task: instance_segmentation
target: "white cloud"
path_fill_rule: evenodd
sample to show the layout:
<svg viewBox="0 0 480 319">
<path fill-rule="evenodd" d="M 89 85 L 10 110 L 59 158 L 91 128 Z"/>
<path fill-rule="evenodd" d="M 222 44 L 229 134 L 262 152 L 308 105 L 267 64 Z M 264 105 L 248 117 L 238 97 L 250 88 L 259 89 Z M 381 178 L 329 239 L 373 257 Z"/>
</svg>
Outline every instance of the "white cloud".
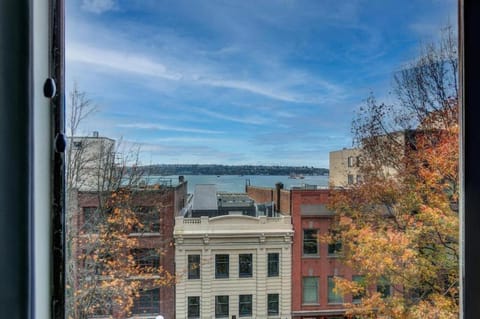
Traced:
<svg viewBox="0 0 480 319">
<path fill-rule="evenodd" d="M 104 12 L 114 10 L 116 6 L 115 1 L 113 0 L 83 0 L 82 5 L 82 9 L 91 12 L 98 14 L 100 14 Z"/>
<path fill-rule="evenodd" d="M 141 129 L 155 130 L 164 131 L 168 131 L 183 132 L 194 133 L 217 134 L 222 134 L 225 132 L 219 131 L 203 129 L 188 128 L 176 126 L 172 126 L 164 125 L 153 123 L 133 123 L 131 124 L 117 124 L 118 127 L 126 128 Z"/>
<path fill-rule="evenodd" d="M 80 45 L 72 45 L 67 48 L 67 59 L 71 61 L 91 64 L 106 67 L 124 72 L 163 78 L 173 80 L 179 80 L 181 76 L 172 72 L 169 72 L 163 64 L 155 62 L 144 56 L 132 54 L 126 52 L 120 53 L 117 51 L 94 48 Z"/>
</svg>

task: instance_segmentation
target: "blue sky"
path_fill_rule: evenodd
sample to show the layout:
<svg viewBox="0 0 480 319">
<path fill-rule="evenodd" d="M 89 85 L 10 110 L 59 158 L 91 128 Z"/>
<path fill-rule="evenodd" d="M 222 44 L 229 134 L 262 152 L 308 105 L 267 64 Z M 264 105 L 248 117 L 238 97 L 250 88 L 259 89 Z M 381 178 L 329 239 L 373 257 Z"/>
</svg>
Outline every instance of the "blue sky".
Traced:
<svg viewBox="0 0 480 319">
<path fill-rule="evenodd" d="M 67 94 L 75 82 L 98 106 L 98 111 L 82 124 L 82 134 L 97 130 L 100 135 L 122 140 L 125 145 L 141 144 L 141 163 L 255 164 L 260 165 L 301 165 L 328 167 L 329 152 L 353 145 L 350 128 L 354 112 L 372 91 L 379 100 L 389 100 L 392 74 L 417 55 L 419 44 L 431 41 L 438 37 L 440 28 L 448 23 L 456 25 L 456 0 L 386 1 L 302 1 L 284 0 L 268 1 L 96 0 L 69 0 L 67 4 L 66 56 L 67 70 Z"/>
</svg>

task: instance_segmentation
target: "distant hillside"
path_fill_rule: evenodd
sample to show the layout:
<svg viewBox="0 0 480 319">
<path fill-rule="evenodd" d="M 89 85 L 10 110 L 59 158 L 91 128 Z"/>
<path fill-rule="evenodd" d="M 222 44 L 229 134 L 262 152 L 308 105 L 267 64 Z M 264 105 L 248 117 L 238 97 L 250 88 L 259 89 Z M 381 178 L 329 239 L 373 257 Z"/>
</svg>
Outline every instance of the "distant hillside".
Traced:
<svg viewBox="0 0 480 319">
<path fill-rule="evenodd" d="M 144 171 L 150 175 L 288 175 L 292 174 L 313 175 L 328 175 L 329 171 L 325 168 L 319 168 L 303 166 L 302 167 L 292 166 L 268 166 L 246 165 L 201 165 L 179 164 L 158 164 L 156 165 L 145 166 L 141 167 Z"/>
</svg>

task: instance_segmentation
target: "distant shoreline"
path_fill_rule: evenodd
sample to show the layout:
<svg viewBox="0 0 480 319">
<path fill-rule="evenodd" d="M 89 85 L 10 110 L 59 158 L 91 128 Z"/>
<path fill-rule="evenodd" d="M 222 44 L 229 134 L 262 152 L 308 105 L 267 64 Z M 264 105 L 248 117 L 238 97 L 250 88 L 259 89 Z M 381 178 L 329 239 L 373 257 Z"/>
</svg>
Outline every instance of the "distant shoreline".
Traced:
<svg viewBox="0 0 480 319">
<path fill-rule="evenodd" d="M 292 175 L 290 174 L 309 176 L 328 176 L 329 170 L 325 168 L 321 168 L 302 166 L 277 166 L 255 165 L 232 165 L 200 164 L 158 164 L 156 165 L 152 165 L 137 167 L 139 169 L 150 175 L 234 175 L 268 175 L 272 176 L 281 175 Z"/>
</svg>

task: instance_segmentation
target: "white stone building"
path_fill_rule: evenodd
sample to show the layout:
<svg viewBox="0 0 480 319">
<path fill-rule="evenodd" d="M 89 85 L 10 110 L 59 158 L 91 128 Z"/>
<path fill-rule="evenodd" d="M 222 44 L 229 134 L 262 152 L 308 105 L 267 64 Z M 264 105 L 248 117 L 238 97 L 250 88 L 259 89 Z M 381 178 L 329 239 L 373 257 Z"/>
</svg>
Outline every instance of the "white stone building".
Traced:
<svg viewBox="0 0 480 319">
<path fill-rule="evenodd" d="M 212 217 L 205 216 L 194 218 L 176 217 L 174 233 L 175 245 L 175 258 L 177 282 L 176 287 L 176 318 L 256 318 L 263 319 L 272 318 L 291 319 L 291 248 L 293 231 L 290 216 L 268 217 L 264 216 L 256 217 L 235 214 Z"/>
</svg>

